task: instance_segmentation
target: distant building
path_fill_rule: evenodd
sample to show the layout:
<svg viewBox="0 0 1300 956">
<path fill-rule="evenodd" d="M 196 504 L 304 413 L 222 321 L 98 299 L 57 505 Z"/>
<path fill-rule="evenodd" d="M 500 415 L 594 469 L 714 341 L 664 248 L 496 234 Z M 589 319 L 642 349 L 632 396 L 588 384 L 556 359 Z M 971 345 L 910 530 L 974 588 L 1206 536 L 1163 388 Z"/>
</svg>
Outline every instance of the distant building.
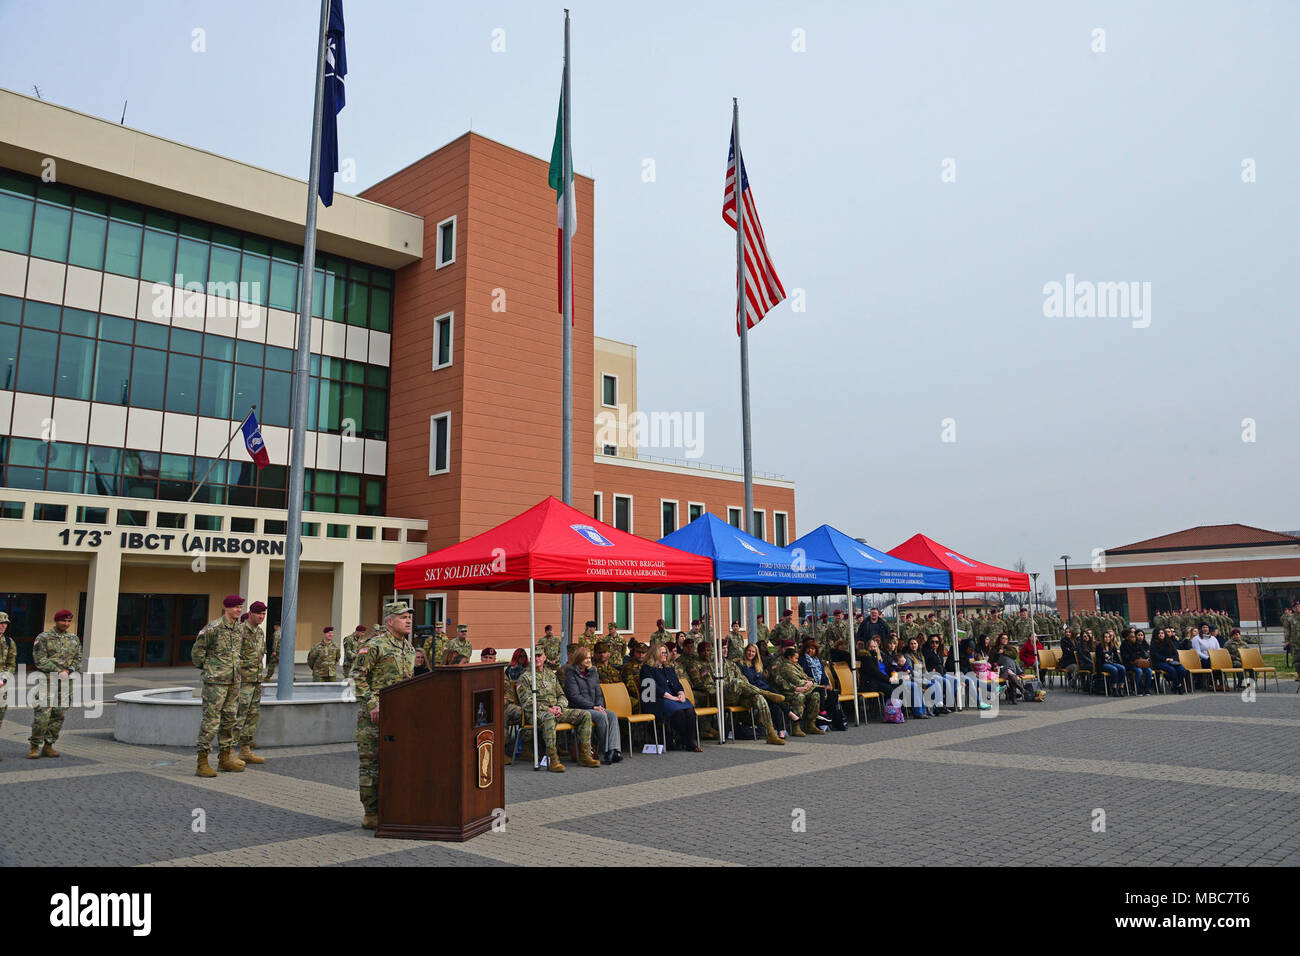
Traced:
<svg viewBox="0 0 1300 956">
<path fill-rule="evenodd" d="M 1194 527 L 1103 551 L 1097 558 L 1070 564 L 1068 589 L 1064 564 L 1054 567 L 1058 609 L 1062 615 L 1083 609 L 1119 612 L 1139 626 L 1149 626 L 1152 616 L 1182 607 L 1220 610 L 1239 620 L 1243 627 L 1278 626 L 1282 610 L 1300 598 L 1300 535 L 1261 529 L 1236 523 Z"/>
</svg>

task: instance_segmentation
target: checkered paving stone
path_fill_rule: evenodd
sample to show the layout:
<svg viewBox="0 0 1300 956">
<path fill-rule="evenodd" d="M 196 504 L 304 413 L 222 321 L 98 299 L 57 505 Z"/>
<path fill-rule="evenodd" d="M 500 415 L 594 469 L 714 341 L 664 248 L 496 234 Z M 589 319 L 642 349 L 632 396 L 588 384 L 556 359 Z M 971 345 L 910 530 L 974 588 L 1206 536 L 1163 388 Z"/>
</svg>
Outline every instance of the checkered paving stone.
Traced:
<svg viewBox="0 0 1300 956">
<path fill-rule="evenodd" d="M 205 791 L 144 773 L 125 773 L 4 785 L 4 810 L 0 825 L 0 866 L 62 865 L 67 866 L 132 865 L 155 860 L 255 845 L 338 830 L 342 825 L 310 815 L 272 808 L 216 790 Z M 193 811 L 200 808 L 206 813 L 206 833 L 192 833 Z"/>
<path fill-rule="evenodd" d="M 131 746 L 111 740 L 111 706 L 100 721 L 65 725 L 60 760 L 25 760 L 28 713 L 11 709 L 0 735 L 0 863 L 151 863 L 165 865 L 413 865 L 564 864 L 585 858 L 652 866 L 782 863 L 807 857 L 808 838 L 833 862 L 868 863 L 1253 864 L 1300 865 L 1300 823 L 1292 822 L 1300 778 L 1295 737 L 1300 725 L 1300 695 L 1260 694 L 1253 705 L 1227 694 L 1116 700 L 1057 691 L 1043 705 L 1004 707 L 991 719 L 974 711 L 900 725 L 872 724 L 775 747 L 756 742 L 705 743 L 705 754 L 628 755 L 618 766 L 545 774 L 522 762 L 506 770 L 508 825 L 461 845 L 377 839 L 360 829 L 354 745 L 263 749 L 268 764 L 206 781 L 193 777 L 193 749 Z M 71 821 L 71 836 L 46 848 L 27 834 L 46 832 L 50 818 Z M 674 823 L 684 809 L 702 818 L 687 847 Z M 209 811 L 207 834 L 189 832 L 190 811 L 198 805 Z M 143 680 L 129 674 L 106 678 L 106 697 Z M 1107 812 L 1107 832 L 1091 831 L 1093 808 Z M 807 832 L 791 830 L 795 807 L 807 811 Z M 1215 807 L 1188 829 L 1187 807 Z M 161 672 L 154 687 L 184 684 Z"/>
<path fill-rule="evenodd" d="M 788 865 L 814 852 L 820 862 L 841 865 L 1097 865 L 1248 864 L 1260 858 L 1280 865 L 1300 854 L 1300 820 L 1278 795 L 1079 774 L 1052 774 L 973 767 L 944 767 L 887 759 L 768 782 L 764 787 L 723 790 L 692 804 L 691 846 L 682 848 L 675 804 L 657 803 L 568 820 L 552 826 L 641 846 L 666 846 L 755 865 Z M 1188 806 L 1213 806 L 1221 826 L 1187 828 Z M 1092 831 L 1095 809 L 1105 811 L 1105 833 Z M 796 831 L 797 811 L 803 811 L 804 832 Z"/>
<path fill-rule="evenodd" d="M 1235 769 L 1285 774 L 1300 774 L 1300 755 L 1296 727 L 1223 724 L 1217 725 L 1201 722 L 1167 722 L 1159 730 L 1154 722 L 1163 712 L 1145 717 L 1086 719 L 1069 725 L 1053 727 L 945 748 L 980 753 L 1038 755 L 1099 760 L 1110 760 L 1226 770 Z M 1249 735 L 1248 755 L 1243 749 L 1243 735 Z"/>
</svg>

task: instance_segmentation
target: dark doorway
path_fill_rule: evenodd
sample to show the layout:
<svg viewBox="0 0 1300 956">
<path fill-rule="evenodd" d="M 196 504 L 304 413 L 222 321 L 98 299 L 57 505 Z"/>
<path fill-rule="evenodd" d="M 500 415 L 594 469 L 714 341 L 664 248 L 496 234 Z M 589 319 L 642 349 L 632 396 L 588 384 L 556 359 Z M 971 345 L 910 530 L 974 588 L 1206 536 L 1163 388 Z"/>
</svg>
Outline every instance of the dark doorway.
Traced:
<svg viewBox="0 0 1300 956">
<path fill-rule="evenodd" d="M 207 623 L 208 595 L 149 594 L 127 593 L 119 596 L 114 649 L 115 662 L 120 666 L 174 666 L 190 663 L 192 646 L 198 631 Z"/>
<path fill-rule="evenodd" d="M 25 593 L 0 593 L 0 610 L 8 614 L 10 623 L 6 633 L 17 645 L 17 665 L 33 666 L 32 648 L 35 637 L 46 628 L 46 595 Z"/>
</svg>

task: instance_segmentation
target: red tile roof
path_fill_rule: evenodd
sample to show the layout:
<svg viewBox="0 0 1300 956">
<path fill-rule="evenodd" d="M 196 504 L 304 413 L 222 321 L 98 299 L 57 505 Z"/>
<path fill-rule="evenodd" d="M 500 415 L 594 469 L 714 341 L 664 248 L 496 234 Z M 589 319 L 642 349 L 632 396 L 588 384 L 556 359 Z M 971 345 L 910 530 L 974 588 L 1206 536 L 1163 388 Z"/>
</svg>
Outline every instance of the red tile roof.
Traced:
<svg viewBox="0 0 1300 956">
<path fill-rule="evenodd" d="M 1291 544 L 1300 545 L 1300 538 L 1293 535 L 1233 523 L 1229 524 L 1199 526 L 1159 536 L 1106 550 L 1106 554 L 1138 553 L 1155 551 L 1201 549 L 1233 547 L 1255 547 L 1273 544 Z"/>
</svg>

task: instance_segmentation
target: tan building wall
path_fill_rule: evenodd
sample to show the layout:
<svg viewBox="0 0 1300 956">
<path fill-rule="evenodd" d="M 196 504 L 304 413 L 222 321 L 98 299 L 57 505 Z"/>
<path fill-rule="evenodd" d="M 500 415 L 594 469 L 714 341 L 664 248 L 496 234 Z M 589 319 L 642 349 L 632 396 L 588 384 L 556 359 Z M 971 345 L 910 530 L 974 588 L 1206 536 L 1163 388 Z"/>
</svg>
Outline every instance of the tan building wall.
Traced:
<svg viewBox="0 0 1300 956">
<path fill-rule="evenodd" d="M 615 445 L 617 457 L 638 458 L 638 446 L 635 422 L 638 409 L 637 386 L 637 346 L 597 336 L 593 339 L 595 366 L 593 378 L 595 421 L 594 455 L 603 455 L 607 444 Z M 612 407 L 604 404 L 604 378 L 607 374 L 613 376 L 616 383 L 616 402 Z"/>
</svg>

